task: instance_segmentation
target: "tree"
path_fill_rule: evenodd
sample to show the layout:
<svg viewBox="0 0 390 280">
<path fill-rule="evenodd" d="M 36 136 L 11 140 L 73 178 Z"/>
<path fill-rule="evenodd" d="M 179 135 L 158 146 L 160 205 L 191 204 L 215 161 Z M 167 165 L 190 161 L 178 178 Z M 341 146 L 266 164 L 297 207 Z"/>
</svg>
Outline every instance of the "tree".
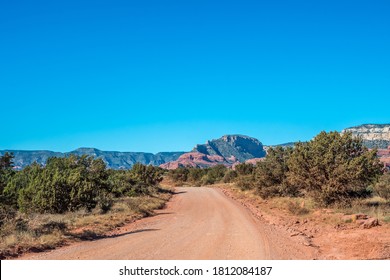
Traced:
<svg viewBox="0 0 390 280">
<path fill-rule="evenodd" d="M 185 182 L 187 182 L 189 173 L 189 169 L 190 168 L 181 166 L 177 168 L 169 171 L 169 176 L 172 180 L 178 184 L 182 184 Z"/>
<path fill-rule="evenodd" d="M 297 143 L 291 155 L 288 160 L 288 171 L 287 175 L 289 184 L 312 198 L 320 205 L 325 206 L 336 203 L 349 204 L 355 198 L 365 197 L 369 195 L 368 186 L 373 183 L 379 174 L 381 174 L 382 166 L 376 156 L 376 150 L 369 150 L 363 146 L 362 139 L 354 138 L 350 132 L 342 134 L 335 132 L 321 132 L 312 140 L 306 143 Z"/>
<path fill-rule="evenodd" d="M 256 167 L 252 164 L 246 163 L 240 163 L 234 167 L 235 170 L 239 176 L 251 175 L 253 172 L 255 168 Z"/>
<path fill-rule="evenodd" d="M 238 176 L 238 175 L 237 171 L 229 169 L 225 174 L 222 181 L 225 183 L 232 183 Z"/>
<path fill-rule="evenodd" d="M 211 179 L 215 182 L 222 180 L 225 175 L 225 174 L 227 171 L 228 170 L 226 166 L 221 164 L 219 164 L 209 168 L 207 172 Z"/>
<path fill-rule="evenodd" d="M 13 164 L 14 155 L 11 153 L 6 152 L 3 156 L 0 157 L 0 196 L 1 196 L 6 185 L 11 176 L 14 174 L 13 167 L 14 162 Z"/>
<path fill-rule="evenodd" d="M 139 163 L 135 163 L 130 171 L 130 173 L 135 183 L 134 188 L 136 194 L 147 194 L 162 181 L 162 177 L 163 171 L 161 168 L 150 165 L 147 166 Z"/>
<path fill-rule="evenodd" d="M 207 170 L 197 167 L 190 167 L 192 168 L 188 168 L 189 172 L 187 178 L 187 180 L 194 184 L 199 186 L 201 182 L 202 177 L 204 176 L 207 171 Z"/>
<path fill-rule="evenodd" d="M 381 197 L 387 200 L 390 200 L 390 172 L 386 172 L 385 174 L 381 176 L 376 184 L 375 184 L 373 189 L 376 194 Z"/>
<path fill-rule="evenodd" d="M 254 171 L 254 187 L 256 188 L 256 192 L 263 198 L 273 197 L 278 196 L 295 196 L 298 194 L 296 188 L 288 184 L 287 180 L 287 176 L 288 168 L 287 162 L 292 152 L 292 148 L 275 147 L 277 148 L 270 148 L 268 149 L 266 158 L 262 161 L 258 162 Z"/>
<path fill-rule="evenodd" d="M 14 154 L 6 152 L 3 156 L 0 157 L 0 226 L 7 220 L 11 218 L 15 215 L 16 211 L 16 207 L 13 207 L 11 202 L 4 193 L 4 191 L 9 181 L 14 177 L 15 173 L 13 170 L 13 164 Z"/>
<path fill-rule="evenodd" d="M 13 162 L 14 157 L 13 153 L 4 152 L 6 153 L 4 155 L 0 157 L 0 170 L 11 170 L 13 166 L 14 163 Z"/>
</svg>

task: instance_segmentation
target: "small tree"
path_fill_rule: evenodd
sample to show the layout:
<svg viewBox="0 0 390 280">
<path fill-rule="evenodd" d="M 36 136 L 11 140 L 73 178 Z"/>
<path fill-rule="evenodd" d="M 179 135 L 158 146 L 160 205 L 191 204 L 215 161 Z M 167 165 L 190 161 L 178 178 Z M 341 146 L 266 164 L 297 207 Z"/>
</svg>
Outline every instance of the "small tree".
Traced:
<svg viewBox="0 0 390 280">
<path fill-rule="evenodd" d="M 338 132 L 321 132 L 312 140 L 306 143 L 297 143 L 288 161 L 288 182 L 305 194 L 311 197 L 320 205 L 325 206 L 336 203 L 349 204 L 353 199 L 358 198 L 365 197 L 371 193 L 367 189 L 381 173 L 382 167 L 376 155 L 376 150 L 369 151 L 362 143 L 361 139 L 352 137 L 352 133 L 339 134 Z"/>
<path fill-rule="evenodd" d="M 7 220 L 11 218 L 15 215 L 15 205 L 13 205 L 12 200 L 3 193 L 9 181 L 14 177 L 15 173 L 13 170 L 13 164 L 14 154 L 6 152 L 3 156 L 0 157 L 0 227 Z"/>
<path fill-rule="evenodd" d="M 213 183 L 221 181 L 225 175 L 225 174 L 227 171 L 228 170 L 227 167 L 221 164 L 219 164 L 212 167 L 211 167 L 207 170 L 207 174 Z"/>
<path fill-rule="evenodd" d="M 385 174 L 380 177 L 378 182 L 374 185 L 374 192 L 379 196 L 387 200 L 390 200 L 390 172 L 386 172 Z"/>
<path fill-rule="evenodd" d="M 161 168 L 150 165 L 147 166 L 139 163 L 135 163 L 130 171 L 130 173 L 135 183 L 134 189 L 137 194 L 146 194 L 150 192 L 152 188 L 157 186 L 161 182 L 163 177 L 162 178 L 163 171 Z"/>
<path fill-rule="evenodd" d="M 234 168 L 238 175 L 239 176 L 251 175 L 253 172 L 255 168 L 256 167 L 252 164 L 246 163 L 241 163 L 237 165 Z"/>
<path fill-rule="evenodd" d="M 256 168 L 254 172 L 254 187 L 256 188 L 256 192 L 263 198 L 273 197 L 278 196 L 294 196 L 298 194 L 298 193 L 295 187 L 290 185 L 287 181 L 287 177 L 288 167 L 287 162 L 292 152 L 292 148 L 277 147 L 268 149 L 266 158 L 264 160 L 257 163 Z"/>
<path fill-rule="evenodd" d="M 201 184 L 201 180 L 203 176 L 204 176 L 207 171 L 207 170 L 197 167 L 190 167 L 192 168 L 188 168 L 189 172 L 187 178 L 188 181 L 196 185 L 196 186 L 200 186 Z"/>
<path fill-rule="evenodd" d="M 11 153 L 6 152 L 3 156 L 0 157 L 0 198 L 7 183 L 10 178 L 14 173 L 13 168 L 13 164 L 14 155 Z"/>
<path fill-rule="evenodd" d="M 175 169 L 169 171 L 168 176 L 175 182 L 179 185 L 185 183 L 183 182 L 187 182 L 189 173 L 189 168 L 180 166 L 179 168 Z"/>
<path fill-rule="evenodd" d="M 223 178 L 223 182 L 226 183 L 230 183 L 234 181 L 238 176 L 237 172 L 234 170 L 228 169 Z"/>
</svg>

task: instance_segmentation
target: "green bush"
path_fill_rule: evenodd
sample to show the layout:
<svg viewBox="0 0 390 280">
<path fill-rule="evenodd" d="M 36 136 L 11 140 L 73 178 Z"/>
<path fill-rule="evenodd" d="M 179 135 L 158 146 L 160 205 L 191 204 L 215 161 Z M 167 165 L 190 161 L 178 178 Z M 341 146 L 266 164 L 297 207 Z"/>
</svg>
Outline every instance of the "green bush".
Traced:
<svg viewBox="0 0 390 280">
<path fill-rule="evenodd" d="M 23 170 L 18 176 L 18 180 L 11 180 L 7 188 L 6 192 L 11 197 L 16 195 L 19 209 L 23 212 L 56 213 L 63 213 L 67 211 L 74 211 L 81 208 L 85 208 L 90 210 L 97 206 L 98 198 L 106 195 L 109 191 L 107 182 L 108 176 L 105 163 L 100 159 L 84 156 L 79 157 L 72 155 L 66 158 L 52 158 L 48 159 L 46 166 L 41 168 L 37 163 Z M 19 185 L 21 183 L 26 185 Z"/>
<path fill-rule="evenodd" d="M 252 174 L 255 168 L 253 164 L 245 163 L 241 163 L 235 166 L 235 170 L 239 176 L 243 176 Z"/>
<path fill-rule="evenodd" d="M 254 183 L 253 176 L 251 175 L 248 175 L 244 176 L 240 176 L 236 179 L 236 183 L 237 187 L 244 191 L 245 190 L 249 190 L 254 188 Z"/>
<path fill-rule="evenodd" d="M 337 132 L 322 132 L 312 140 L 306 143 L 297 143 L 288 160 L 288 171 L 287 175 L 289 185 L 293 186 L 304 194 L 312 198 L 318 204 L 322 206 L 327 206 L 333 204 L 339 204 L 350 205 L 354 199 L 361 198 L 369 196 L 368 186 L 374 182 L 381 172 L 382 167 L 376 155 L 376 150 L 369 150 L 363 146 L 361 139 L 352 137 L 352 133 L 346 133 L 342 135 Z"/>
<path fill-rule="evenodd" d="M 264 199 L 271 197 L 288 196 L 296 196 L 299 194 L 296 187 L 289 184 L 287 180 L 287 173 L 289 170 L 287 162 L 292 152 L 292 148 L 287 148 L 277 147 L 268 149 L 266 158 L 262 161 L 258 162 L 254 171 L 254 186 L 256 190 L 256 193 L 260 195 Z"/>
<path fill-rule="evenodd" d="M 169 171 L 168 175 L 172 180 L 178 184 L 182 184 L 186 182 L 187 182 L 189 173 L 189 168 L 185 167 L 180 167 L 176 169 L 174 169 Z"/>
<path fill-rule="evenodd" d="M 390 173 L 388 172 L 387 172 L 379 178 L 378 182 L 375 184 L 373 189 L 376 194 L 381 197 L 387 200 L 390 200 Z"/>
<path fill-rule="evenodd" d="M 228 170 L 227 167 L 221 164 L 217 165 L 216 165 L 207 169 L 207 174 L 211 181 L 213 181 L 213 183 L 219 182 L 224 178 L 225 174 Z"/>
<path fill-rule="evenodd" d="M 189 171 L 188 174 L 187 180 L 192 183 L 200 186 L 202 178 L 207 172 L 207 170 L 199 168 L 188 168 Z"/>
<path fill-rule="evenodd" d="M 225 183 L 232 183 L 238 176 L 237 172 L 234 170 L 227 170 L 227 171 L 224 176 L 222 180 Z"/>
</svg>

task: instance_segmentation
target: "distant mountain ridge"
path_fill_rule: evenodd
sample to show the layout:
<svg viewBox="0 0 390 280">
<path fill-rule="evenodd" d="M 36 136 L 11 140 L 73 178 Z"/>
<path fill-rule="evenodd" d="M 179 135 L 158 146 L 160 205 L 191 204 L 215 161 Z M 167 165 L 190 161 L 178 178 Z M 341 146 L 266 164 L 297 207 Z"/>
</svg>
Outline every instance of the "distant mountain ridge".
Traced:
<svg viewBox="0 0 390 280">
<path fill-rule="evenodd" d="M 294 142 L 287 143 L 279 145 L 265 146 L 257 139 L 252 137 L 237 134 L 235 135 L 225 135 L 220 138 L 208 141 L 204 144 L 198 144 L 189 152 L 161 152 L 156 154 L 140 152 L 131 152 L 103 151 L 93 148 L 80 148 L 70 152 L 65 153 L 41 150 L 42 151 L 4 150 L 0 151 L 0 156 L 7 152 L 11 152 L 15 155 L 14 162 L 17 169 L 21 169 L 34 162 L 44 165 L 49 157 L 64 157 L 71 154 L 80 155 L 87 155 L 102 159 L 107 164 L 108 168 L 117 169 L 129 169 L 137 162 L 148 165 L 154 165 L 169 169 L 177 168 L 181 166 L 206 167 L 223 164 L 229 167 L 241 162 L 250 162 L 254 163 L 266 156 L 266 150 L 271 147 L 281 146 L 283 147 L 294 146 Z M 390 161 L 390 148 L 390 124 L 366 124 L 344 129 L 341 133 L 349 131 L 355 136 L 361 137 L 365 146 L 369 148 L 379 148 L 378 155 L 381 159 Z"/>
<path fill-rule="evenodd" d="M 15 156 L 14 161 L 16 169 L 21 169 L 35 162 L 44 165 L 49 157 L 65 157 L 72 154 L 80 156 L 85 155 L 92 156 L 96 158 L 100 158 L 107 164 L 108 168 L 117 169 L 129 169 L 137 162 L 142 164 L 159 166 L 170 169 L 182 166 L 207 167 L 218 164 L 222 164 L 229 166 L 252 159 L 261 158 L 266 155 L 264 147 L 260 141 L 252 137 L 241 135 L 225 135 L 220 138 L 209 141 L 204 144 L 196 145 L 192 151 L 188 153 L 182 152 L 161 152 L 156 154 L 139 152 L 102 151 L 95 148 L 80 148 L 73 151 L 64 153 L 49 151 L 36 151 L 6 150 L 0 151 L 0 156 L 7 152 L 12 152 Z"/>
<path fill-rule="evenodd" d="M 92 156 L 96 158 L 101 158 L 106 163 L 108 168 L 117 169 L 130 169 L 136 162 L 148 165 L 150 164 L 157 166 L 177 159 L 181 155 L 185 152 L 162 152 L 155 154 L 151 153 L 135 152 L 102 151 L 94 148 L 80 148 L 73 151 L 65 153 L 41 150 L 41 151 L 6 150 L 0 151 L 0 156 L 7 152 L 11 152 L 15 155 L 14 162 L 16 169 L 21 169 L 35 162 L 44 165 L 49 157 L 65 157 L 72 154 L 80 156 L 85 155 Z"/>
</svg>

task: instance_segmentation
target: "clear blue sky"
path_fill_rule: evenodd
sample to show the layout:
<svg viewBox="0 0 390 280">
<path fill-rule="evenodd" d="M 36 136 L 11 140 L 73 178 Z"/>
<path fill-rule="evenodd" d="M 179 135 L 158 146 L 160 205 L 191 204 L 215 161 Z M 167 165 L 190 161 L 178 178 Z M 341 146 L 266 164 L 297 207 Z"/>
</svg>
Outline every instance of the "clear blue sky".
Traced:
<svg viewBox="0 0 390 280">
<path fill-rule="evenodd" d="M 256 137 L 265 144 L 273 144 L 310 139 L 322 130 L 331 131 L 365 123 L 390 123 L 390 1 L 333 0 L 315 1 L 245 1 L 95 1 L 31 1 L 3 0 L 0 6 L 0 94 L 1 102 L 0 149 L 45 149 L 59 151 L 68 151 L 84 146 L 108 150 L 158 152 L 163 151 L 190 150 L 195 144 L 227 134 L 237 133 Z"/>
</svg>

